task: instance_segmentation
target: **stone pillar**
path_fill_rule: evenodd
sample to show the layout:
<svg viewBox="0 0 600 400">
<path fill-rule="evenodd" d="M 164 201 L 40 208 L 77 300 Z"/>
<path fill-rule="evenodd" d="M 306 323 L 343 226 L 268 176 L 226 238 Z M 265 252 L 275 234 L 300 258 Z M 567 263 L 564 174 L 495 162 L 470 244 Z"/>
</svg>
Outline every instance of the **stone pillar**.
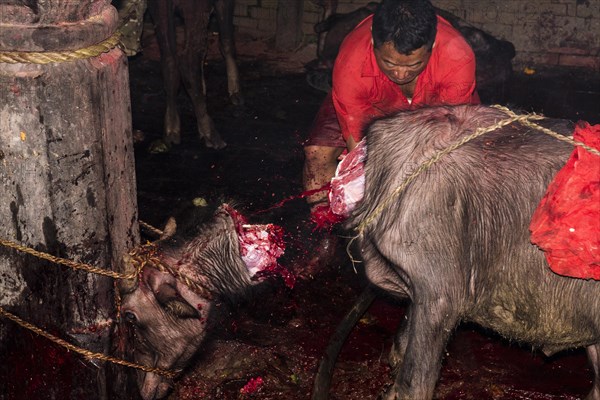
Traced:
<svg viewBox="0 0 600 400">
<path fill-rule="evenodd" d="M 58 256 L 109 269 L 116 268 L 120 255 L 139 243 L 127 58 L 118 47 L 96 56 L 63 62 L 28 63 L 26 57 L 84 49 L 110 38 L 117 29 L 118 15 L 108 0 L 68 1 L 56 0 L 29 0 L 0 4 L 0 237 Z M 111 350 L 111 322 L 115 317 L 112 279 L 59 266 L 0 246 L 0 307 L 55 335 L 93 351 L 107 353 Z M 106 365 L 68 352 L 0 316 L 0 399 L 20 398 L 103 399 L 112 397 L 106 385 Z M 18 54 L 25 58 L 20 62 L 6 61 L 2 56 Z"/>
</svg>

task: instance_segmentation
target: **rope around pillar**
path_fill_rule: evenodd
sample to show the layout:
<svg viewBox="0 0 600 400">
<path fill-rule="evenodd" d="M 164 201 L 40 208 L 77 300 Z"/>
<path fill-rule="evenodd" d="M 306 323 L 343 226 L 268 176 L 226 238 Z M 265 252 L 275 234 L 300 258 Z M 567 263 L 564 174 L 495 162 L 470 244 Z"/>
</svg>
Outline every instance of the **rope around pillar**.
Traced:
<svg viewBox="0 0 600 400">
<path fill-rule="evenodd" d="M 71 51 L 49 52 L 0 52 L 0 63 L 4 63 L 15 64 L 19 63 L 30 64 L 43 64 L 67 62 L 96 57 L 111 50 L 120 43 L 121 33 L 118 29 L 114 34 L 105 40 L 97 44 L 80 49 Z"/>
<path fill-rule="evenodd" d="M 108 52 L 120 44 L 122 33 L 121 29 L 126 25 L 138 2 L 132 0 L 126 9 L 121 10 L 118 26 L 113 35 L 101 42 L 78 50 L 54 52 L 0 52 L 0 63 L 5 63 L 14 64 L 18 63 L 39 64 L 44 64 L 66 62 L 96 57 L 101 54 Z"/>
<path fill-rule="evenodd" d="M 0 238 L 0 247 L 4 247 L 19 251 L 53 263 L 63 265 L 76 270 L 82 270 L 87 272 L 112 278 L 116 281 L 120 279 L 128 280 L 137 278 L 142 270 L 147 266 L 172 274 L 195 292 L 208 299 L 212 298 L 212 293 L 205 286 L 174 270 L 160 261 L 156 256 L 156 246 L 151 243 L 135 248 L 129 253 L 130 261 L 135 269 L 129 273 L 121 273 L 58 257 Z M 102 354 L 92 352 L 69 343 L 23 320 L 0 307 L 0 317 L 8 318 L 22 327 L 32 331 L 67 349 L 83 355 L 88 358 L 92 358 L 110 362 L 124 366 L 134 368 L 148 372 L 153 372 L 171 378 L 175 377 L 180 371 L 171 371 L 145 366 Z M 142 223 L 148 228 L 156 232 L 162 232 L 148 224 Z M 118 296 L 118 289 L 115 294 Z"/>
<path fill-rule="evenodd" d="M 80 263 L 48 254 L 16 243 L 11 241 L 0 238 L 0 245 L 9 248 L 49 261 L 53 263 L 63 265 L 73 269 L 82 270 L 91 273 L 109 277 L 116 279 L 132 279 L 136 278 L 139 271 L 135 271 L 125 274 L 114 271 L 96 267 L 84 263 Z"/>
<path fill-rule="evenodd" d="M 101 353 L 97 353 L 86 350 L 71 344 L 33 325 L 6 311 L 0 306 L 0 316 L 8 318 L 19 325 L 39 335 L 44 337 L 57 344 L 69 350 L 82 355 L 90 359 L 96 359 L 104 361 L 108 361 L 117 364 L 142 370 L 146 372 L 151 372 L 171 378 L 175 377 L 180 371 L 169 371 L 158 368 L 145 366 L 133 363 L 120 359 L 105 355 Z"/>
</svg>

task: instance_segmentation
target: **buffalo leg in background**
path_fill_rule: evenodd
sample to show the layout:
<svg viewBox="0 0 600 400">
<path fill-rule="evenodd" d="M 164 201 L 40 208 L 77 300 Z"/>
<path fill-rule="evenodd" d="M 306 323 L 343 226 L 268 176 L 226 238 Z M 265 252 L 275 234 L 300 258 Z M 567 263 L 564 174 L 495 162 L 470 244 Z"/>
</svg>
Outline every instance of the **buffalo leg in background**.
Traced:
<svg viewBox="0 0 600 400">
<path fill-rule="evenodd" d="M 218 21 L 219 33 L 219 40 L 220 50 L 226 64 L 228 89 L 230 100 L 234 106 L 240 106 L 245 104 L 241 93 L 240 76 L 236 60 L 236 55 L 234 37 L 233 12 L 235 0 L 218 0 L 215 4 L 215 15 Z"/>
<path fill-rule="evenodd" d="M 209 0 L 193 1 L 150 0 L 147 5 L 156 26 L 156 33 L 161 55 L 161 65 L 167 98 L 167 108 L 165 114 L 165 142 L 177 144 L 181 142 L 181 126 L 179 114 L 177 110 L 176 99 L 180 81 L 182 79 L 186 90 L 191 99 L 197 122 L 197 127 L 200 137 L 204 139 L 207 147 L 218 149 L 225 147 L 226 143 L 222 140 L 214 124 L 207 111 L 206 94 L 203 64 L 206 56 L 208 43 L 208 25 L 212 9 L 212 4 Z M 174 17 L 176 11 L 184 21 L 184 48 L 178 53 Z"/>
</svg>

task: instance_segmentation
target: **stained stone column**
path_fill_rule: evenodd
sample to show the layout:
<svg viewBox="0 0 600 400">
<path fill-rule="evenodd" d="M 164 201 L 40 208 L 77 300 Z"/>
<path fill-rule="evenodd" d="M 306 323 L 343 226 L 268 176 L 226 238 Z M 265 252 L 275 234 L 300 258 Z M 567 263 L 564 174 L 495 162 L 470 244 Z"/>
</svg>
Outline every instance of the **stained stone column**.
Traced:
<svg viewBox="0 0 600 400">
<path fill-rule="evenodd" d="M 0 1 L 0 237 L 61 257 L 109 269 L 115 268 L 120 255 L 139 243 L 127 59 L 121 50 L 115 47 L 93 57 L 72 59 L 68 52 L 87 48 L 111 38 L 117 29 L 118 17 L 109 0 L 70 1 L 57 0 Z M 59 266 L 0 246 L 0 307 L 58 336 L 90 350 L 107 353 L 111 350 L 111 322 L 115 316 L 112 279 Z M 106 383 L 106 366 L 66 351 L 4 318 L 0 318 L 0 393 L 0 399 L 17 398 L 22 395 L 28 398 L 70 399 L 123 398 L 124 394 L 111 395 Z M 38 64 L 58 55 L 49 52 L 63 52 L 70 61 L 56 61 Z"/>
</svg>

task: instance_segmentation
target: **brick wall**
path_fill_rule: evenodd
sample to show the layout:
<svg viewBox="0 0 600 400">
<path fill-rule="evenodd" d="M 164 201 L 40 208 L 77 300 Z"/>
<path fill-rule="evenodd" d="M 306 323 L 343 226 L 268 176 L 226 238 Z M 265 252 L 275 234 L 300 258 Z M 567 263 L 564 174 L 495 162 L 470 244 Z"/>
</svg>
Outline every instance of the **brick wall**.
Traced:
<svg viewBox="0 0 600 400">
<path fill-rule="evenodd" d="M 528 1 L 514 0 L 433 0 L 434 5 L 454 13 L 475 26 L 488 32 L 497 37 L 509 40 L 514 44 L 517 51 L 515 62 L 526 65 L 540 65 L 584 67 L 600 71 L 600 0 L 532 0 Z"/>
<path fill-rule="evenodd" d="M 600 72 L 600 0 L 432 0 L 433 5 L 451 12 L 477 27 L 484 30 L 497 37 L 511 41 L 515 46 L 517 53 L 514 64 L 534 66 L 564 66 L 583 67 Z M 296 0 L 237 0 L 234 23 L 239 31 L 258 37 L 268 37 L 274 35 L 275 31 L 276 10 L 278 1 L 298 1 Z M 304 0 L 304 12 L 303 31 L 307 42 L 314 40 L 313 25 L 321 19 L 322 10 L 311 0 Z M 366 4 L 370 0 L 338 0 L 338 12 L 342 13 L 349 12 Z"/>
<path fill-rule="evenodd" d="M 278 4 L 278 0 L 236 0 L 234 19 L 234 23 L 238 31 L 252 35 L 256 37 L 268 37 L 274 35 L 275 31 L 276 17 L 276 11 Z M 302 30 L 308 41 L 311 40 L 314 33 L 313 26 L 321 20 L 322 9 L 309 0 L 304 0 L 304 14 Z M 347 10 L 350 11 L 359 7 L 366 2 L 355 0 L 354 2 L 359 4 Z M 290 2 L 298 0 L 280 0 Z M 350 3 L 353 1 L 349 0 L 346 3 Z M 343 13 L 348 11 L 339 11 Z"/>
</svg>

